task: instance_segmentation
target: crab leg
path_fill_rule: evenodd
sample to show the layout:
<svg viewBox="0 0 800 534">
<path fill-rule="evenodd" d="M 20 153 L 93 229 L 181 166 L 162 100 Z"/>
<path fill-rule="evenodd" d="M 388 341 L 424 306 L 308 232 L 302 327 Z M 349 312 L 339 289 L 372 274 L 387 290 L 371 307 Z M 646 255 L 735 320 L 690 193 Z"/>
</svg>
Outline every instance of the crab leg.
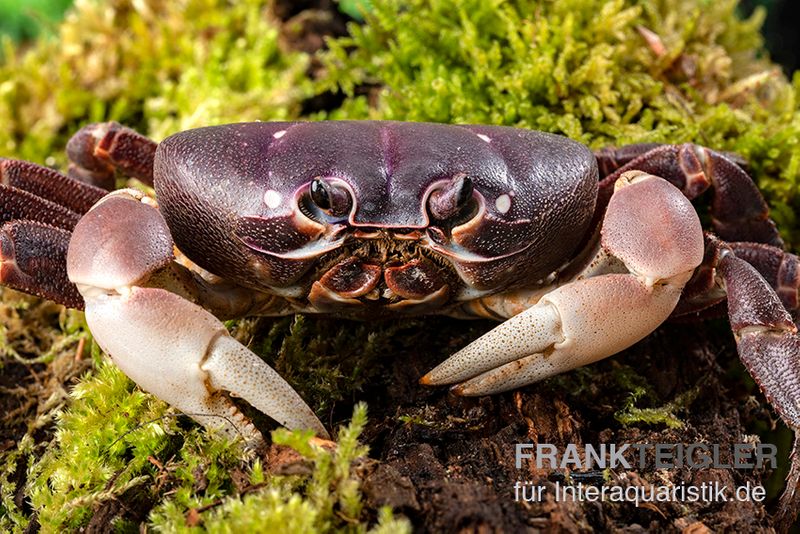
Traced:
<svg viewBox="0 0 800 534">
<path fill-rule="evenodd" d="M 638 143 L 618 147 L 605 147 L 594 152 L 597 160 L 601 178 L 605 178 L 630 162 L 652 151 L 667 146 L 671 146 L 660 143 Z M 719 151 L 715 151 L 733 162 L 747 172 L 747 161 L 737 154 L 732 152 Z"/>
<path fill-rule="evenodd" d="M 0 158 L 0 183 L 18 190 L 22 190 L 59 205 L 77 214 L 82 214 L 88 211 L 92 205 L 105 195 L 108 191 L 72 179 L 52 169 L 24 161 Z"/>
<path fill-rule="evenodd" d="M 604 178 L 631 161 L 651 151 L 665 145 L 658 143 L 638 143 L 618 147 L 605 147 L 594 152 L 596 157 L 601 178 Z"/>
<path fill-rule="evenodd" d="M 4 224 L 0 230 L 0 284 L 58 302 L 72 308 L 83 309 L 83 300 L 75 285 L 68 280 L 65 267 L 65 261 L 71 232 L 41 223 L 28 220 L 18 220 Z"/>
<path fill-rule="evenodd" d="M 737 349 L 741 360 L 768 400 L 782 419 L 795 433 L 787 486 L 780 500 L 776 522 L 778 530 L 787 530 L 794 521 L 800 509 L 800 438 L 797 433 L 800 429 L 800 338 L 797 334 L 797 328 L 776 294 L 770 286 L 749 263 L 737 257 L 727 245 L 718 243 L 721 249 L 717 268 L 726 288 L 730 321 L 737 343 Z"/>
<path fill-rule="evenodd" d="M 310 428 L 325 438 L 328 434 L 315 415 L 289 384 L 257 356 L 230 336 L 221 321 L 199 306 L 178 295 L 157 287 L 146 287 L 149 279 L 172 263 L 172 241 L 166 224 L 157 209 L 147 204 L 147 199 L 134 191 L 122 190 L 105 197 L 76 226 L 67 256 L 67 267 L 70 278 L 76 283 L 86 303 L 86 320 L 96 340 L 120 368 L 140 386 L 209 427 L 220 427 L 230 435 L 240 434 L 250 441 L 259 441 L 261 436 L 225 393 L 242 398 L 253 406 L 289 428 Z"/>
<path fill-rule="evenodd" d="M 80 218 L 80 214 L 72 211 L 54 202 L 44 199 L 26 191 L 5 185 L 0 185 L 0 223 L 15 220 L 28 220 L 41 222 L 70 231 L 75 226 Z"/>
<path fill-rule="evenodd" d="M 800 261 L 796 255 L 786 252 L 779 248 L 757 243 L 732 242 L 727 244 L 737 257 L 741 258 L 754 267 L 774 290 L 787 310 L 796 310 L 800 305 L 798 301 L 798 288 L 800 288 Z"/>
<path fill-rule="evenodd" d="M 72 178 L 110 190 L 114 188 L 115 170 L 119 169 L 123 174 L 138 179 L 148 185 L 153 186 L 153 165 L 157 143 L 131 129 L 114 122 L 89 124 L 77 132 L 68 142 L 67 151 L 70 161 L 69 174 Z"/>
<path fill-rule="evenodd" d="M 726 295 L 724 288 L 717 275 L 717 268 L 723 251 L 731 252 L 755 268 L 763 279 L 774 290 L 784 307 L 791 312 L 798 309 L 798 291 L 800 287 L 800 259 L 795 255 L 773 246 L 757 243 L 737 242 L 725 243 L 723 248 L 719 240 L 711 234 L 706 234 L 706 253 L 702 263 L 684 289 L 681 300 L 671 316 L 675 318 L 690 317 L 694 319 L 724 316 Z"/>
<path fill-rule="evenodd" d="M 23 161 L 0 158 L 0 222 L 5 222 L 0 231 L 0 284 L 56 301 L 70 307 L 83 309 L 83 300 L 76 288 L 67 278 L 65 259 L 71 231 L 85 212 L 104 195 L 105 191 L 69 178 L 51 169 Z"/>
<path fill-rule="evenodd" d="M 645 337 L 668 317 L 678 301 L 683 287 L 703 258 L 703 237 L 698 217 L 688 201 L 674 186 L 654 176 L 633 172 L 620 178 L 606 213 L 601 233 L 602 248 L 622 262 L 629 272 L 593 272 L 594 276 L 570 282 L 542 296 L 534 306 L 507 321 L 464 348 L 422 378 L 422 382 L 431 385 L 461 382 L 454 390 L 462 395 L 482 395 L 516 388 L 615 354 Z"/>
</svg>

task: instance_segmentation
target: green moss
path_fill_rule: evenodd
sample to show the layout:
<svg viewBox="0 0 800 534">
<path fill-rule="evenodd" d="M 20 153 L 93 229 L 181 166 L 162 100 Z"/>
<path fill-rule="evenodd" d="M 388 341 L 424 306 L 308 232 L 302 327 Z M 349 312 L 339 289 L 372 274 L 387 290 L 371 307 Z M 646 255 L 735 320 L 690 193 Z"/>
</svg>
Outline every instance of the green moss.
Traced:
<svg viewBox="0 0 800 534">
<path fill-rule="evenodd" d="M 301 100 L 309 94 L 310 86 L 305 74 L 309 59 L 303 54 L 282 52 L 278 45 L 278 30 L 267 11 L 267 1 L 253 0 L 231 3 L 224 0 L 192 0 L 173 2 L 114 0 L 109 2 L 79 1 L 59 29 L 57 38 L 40 41 L 29 51 L 17 52 L 7 40 L 4 44 L 6 61 L 0 68 L 0 154 L 40 162 L 62 162 L 65 142 L 83 123 L 114 119 L 159 139 L 181 129 L 224 122 L 284 119 L 297 116 Z"/>
<path fill-rule="evenodd" d="M 18 42 L 26 41 L 53 27 L 72 3 L 72 0 L 27 0 L 23 2 L 12 0 L 0 0 L 0 35 L 6 35 Z"/>
<path fill-rule="evenodd" d="M 680 428 L 685 424 L 677 417 L 676 412 L 687 410 L 700 393 L 699 386 L 680 394 L 673 400 L 662 406 L 654 408 L 641 408 L 636 406 L 637 401 L 646 394 L 646 389 L 638 388 L 632 391 L 624 407 L 615 414 L 615 419 L 625 426 L 640 424 L 656 425 L 661 424 L 665 425 L 669 428 Z"/>
<path fill-rule="evenodd" d="M 800 179 L 800 116 L 798 112 L 800 75 L 791 83 L 764 58 L 758 30 L 763 17 L 760 11 L 744 22 L 735 17 L 736 1 L 676 0 L 569 0 L 554 2 L 519 0 L 510 2 L 474 0 L 386 0 L 373 2 L 364 26 L 349 25 L 351 36 L 333 41 L 324 61 L 329 74 L 319 82 L 318 91 L 343 90 L 349 98 L 329 117 L 372 118 L 425 121 L 500 124 L 534 128 L 563 134 L 596 147 L 642 142 L 695 142 L 719 149 L 738 152 L 750 161 L 754 176 L 768 198 L 784 236 L 795 248 L 800 240 L 795 213 L 800 207 L 797 192 Z M 658 54 L 646 43 L 645 29 L 658 36 L 663 46 Z"/>
<path fill-rule="evenodd" d="M 285 318 L 239 321 L 232 333 L 263 358 L 286 379 L 319 414 L 330 413 L 334 406 L 351 398 L 377 377 L 386 361 L 386 355 L 400 352 L 420 342 L 426 322 L 420 319 L 400 319 L 389 322 L 338 321 L 299 315 Z"/>
<path fill-rule="evenodd" d="M 149 484 L 151 480 L 148 457 L 159 453 L 166 444 L 165 424 L 163 420 L 167 407 L 164 403 L 133 388 L 132 383 L 114 366 L 101 363 L 92 377 L 83 381 L 72 390 L 72 407 L 59 415 L 54 444 L 33 467 L 29 474 L 27 494 L 38 513 L 38 520 L 45 530 L 76 529 L 86 523 L 97 505 L 121 495 L 132 488 Z"/>
<path fill-rule="evenodd" d="M 353 467 L 369 453 L 357 440 L 366 423 L 366 407 L 357 405 L 351 423 L 339 430 L 336 449 L 332 451 L 315 444 L 310 433 L 275 431 L 272 442 L 296 449 L 309 462 L 308 475 L 266 475 L 260 459 L 242 448 L 240 443 L 227 442 L 196 427 L 182 428 L 177 417 L 166 404 L 138 390 L 114 365 L 100 362 L 92 375 L 72 389 L 70 407 L 57 415 L 57 430 L 53 441 L 41 457 L 30 466 L 25 490 L 43 532 L 73 531 L 85 526 L 99 509 L 117 499 L 126 501 L 129 507 L 157 502 L 147 521 L 159 531 L 200 531 L 200 526 L 211 532 L 274 532 L 275 525 L 283 525 L 286 532 L 317 532 L 326 531 L 367 532 L 370 521 L 365 514 L 359 482 Z M 35 452 L 30 434 L 20 441 L 18 449 L 0 458 L 0 478 L 4 483 L 0 493 L 1 529 L 21 530 L 29 521 L 13 502 L 14 485 L 8 482 L 17 465 Z M 406 520 L 392 518 L 391 510 L 381 510 L 375 522 L 375 530 L 408 531 Z M 117 519 L 117 527 L 126 526 L 124 521 Z"/>
</svg>

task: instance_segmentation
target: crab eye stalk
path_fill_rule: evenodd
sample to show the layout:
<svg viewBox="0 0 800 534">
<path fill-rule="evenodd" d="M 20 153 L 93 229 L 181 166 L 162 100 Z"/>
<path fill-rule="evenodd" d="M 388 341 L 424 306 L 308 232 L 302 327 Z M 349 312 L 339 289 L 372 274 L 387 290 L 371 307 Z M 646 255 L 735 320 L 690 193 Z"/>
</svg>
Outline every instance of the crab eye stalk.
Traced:
<svg viewBox="0 0 800 534">
<path fill-rule="evenodd" d="M 349 213 L 352 204 L 349 192 L 343 188 L 332 184 L 320 177 L 317 177 L 311 182 L 309 190 L 311 199 L 318 208 L 330 215 L 337 216 L 343 216 Z"/>
<path fill-rule="evenodd" d="M 461 213 L 473 198 L 473 183 L 471 179 L 463 173 L 459 173 L 452 178 L 445 186 L 432 192 L 429 199 L 429 209 L 432 216 L 438 220 L 446 220 L 452 218 Z"/>
</svg>

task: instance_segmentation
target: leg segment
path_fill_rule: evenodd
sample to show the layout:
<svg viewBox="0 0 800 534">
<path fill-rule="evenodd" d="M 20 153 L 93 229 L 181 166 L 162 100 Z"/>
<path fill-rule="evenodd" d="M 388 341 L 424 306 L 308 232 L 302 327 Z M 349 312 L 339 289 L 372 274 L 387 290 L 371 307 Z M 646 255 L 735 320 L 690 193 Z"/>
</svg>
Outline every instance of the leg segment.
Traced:
<svg viewBox="0 0 800 534">
<path fill-rule="evenodd" d="M 665 145 L 658 143 L 639 143 L 618 147 L 605 147 L 595 152 L 601 179 L 607 177 L 618 169 L 642 155 L 651 151 Z"/>
<path fill-rule="evenodd" d="M 738 164 L 721 154 L 697 145 L 663 145 L 631 160 L 601 181 L 598 202 L 601 208 L 611 196 L 613 184 L 625 171 L 638 170 L 662 177 L 683 191 L 687 198 L 693 199 L 713 185 L 714 191 L 711 212 L 715 233 L 726 240 L 764 243 L 780 247 L 782 243 L 774 224 L 768 217 L 768 207 L 752 180 Z"/>
<path fill-rule="evenodd" d="M 775 293 L 769 285 L 752 266 L 728 250 L 722 249 L 718 270 L 724 281 L 728 300 L 728 312 L 741 359 L 770 402 L 791 428 L 800 428 L 800 338 L 796 337 L 797 328 Z"/>
<path fill-rule="evenodd" d="M 759 273 L 775 291 L 786 309 L 790 311 L 797 310 L 800 304 L 798 300 L 798 290 L 800 286 L 800 261 L 796 255 L 788 253 L 777 247 L 756 243 L 731 242 L 727 244 L 737 257 L 741 258 L 754 267 Z"/>
<path fill-rule="evenodd" d="M 105 190 L 73 180 L 54 170 L 25 161 L 13 160 L 0 158 L 0 183 L 6 186 L 25 191 L 43 199 L 48 200 L 78 214 L 86 213 L 91 207 L 95 203 L 107 193 Z"/>
<path fill-rule="evenodd" d="M 289 384 L 257 356 L 233 339 L 218 319 L 193 302 L 161 288 L 146 286 L 172 264 L 172 240 L 165 222 L 158 211 L 135 191 L 123 190 L 106 197 L 81 219 L 74 231 L 67 258 L 69 278 L 75 281 L 85 300 L 87 322 L 98 343 L 124 372 L 145 390 L 154 394 L 209 427 L 221 427 L 227 434 L 244 436 L 248 441 L 258 441 L 262 437 L 230 400 L 227 394 L 238 396 L 288 428 L 310 428 L 323 437 L 327 432 L 314 414 Z"/>
<path fill-rule="evenodd" d="M 660 143 L 638 143 L 619 147 L 605 147 L 595 152 L 601 179 L 608 176 L 637 158 L 644 155 L 653 150 L 661 148 L 668 145 Z M 731 152 L 718 151 L 717 153 L 722 155 L 740 167 L 746 172 L 748 171 L 747 161 L 738 154 Z"/>
<path fill-rule="evenodd" d="M 721 259 L 720 255 L 723 250 L 731 252 L 754 267 L 765 281 L 773 288 L 786 310 L 793 312 L 798 309 L 798 292 L 800 288 L 800 261 L 796 255 L 788 253 L 777 247 L 756 243 L 735 242 L 726 243 L 722 249 L 720 241 L 711 234 L 706 234 L 706 253 L 702 263 L 684 289 L 681 300 L 673 313 L 672 317 L 698 319 L 719 317 L 725 314 L 724 303 L 726 296 L 724 285 L 719 279 L 716 270 Z"/>
<path fill-rule="evenodd" d="M 70 160 L 69 177 L 110 190 L 114 189 L 114 177 L 117 169 L 126 175 L 138 179 L 149 186 L 153 186 L 153 164 L 157 143 L 126 127 L 114 122 L 90 124 L 77 132 L 68 142 L 67 151 Z"/>
<path fill-rule="evenodd" d="M 452 356 L 424 377 L 421 383 L 435 385 L 461 382 L 454 390 L 463 395 L 480 395 L 516 388 L 601 359 L 621 351 L 649 334 L 669 316 L 678 301 L 682 289 L 703 257 L 702 232 L 697 214 L 683 195 L 666 181 L 641 173 L 629 173 L 618 180 L 617 191 L 609 204 L 603 224 L 600 257 L 604 257 L 607 273 L 593 265 L 587 271 L 592 275 L 569 282 L 542 296 L 532 307 L 510 319 Z M 502 306 L 492 311 L 502 313 L 506 308 Z"/>
<path fill-rule="evenodd" d="M 722 243 L 718 270 L 724 281 L 728 297 L 728 312 L 741 360 L 781 419 L 796 433 L 791 458 L 791 464 L 786 488 L 780 499 L 776 521 L 777 531 L 787 531 L 800 510 L 800 436 L 800 338 L 797 334 L 797 328 L 770 286 L 749 263 L 738 257 Z"/>
<path fill-rule="evenodd" d="M 84 213 L 106 193 L 102 190 L 73 180 L 53 170 L 27 162 L 0 158 L 0 222 L 6 223 L 0 230 L 0 283 L 33 294 L 76 308 L 83 309 L 83 300 L 74 284 L 69 281 L 66 272 L 66 254 L 71 232 Z"/>
<path fill-rule="evenodd" d="M 44 199 L 26 191 L 3 185 L 0 185 L 0 223 L 15 220 L 30 220 L 52 225 L 70 231 L 77 223 L 81 215 L 54 202 Z"/>
<path fill-rule="evenodd" d="M 54 301 L 76 309 L 83 309 L 83 300 L 75 285 L 68 280 L 65 267 L 65 260 L 71 232 L 41 223 L 26 220 L 7 222 L 0 230 L 0 284 Z"/>
</svg>

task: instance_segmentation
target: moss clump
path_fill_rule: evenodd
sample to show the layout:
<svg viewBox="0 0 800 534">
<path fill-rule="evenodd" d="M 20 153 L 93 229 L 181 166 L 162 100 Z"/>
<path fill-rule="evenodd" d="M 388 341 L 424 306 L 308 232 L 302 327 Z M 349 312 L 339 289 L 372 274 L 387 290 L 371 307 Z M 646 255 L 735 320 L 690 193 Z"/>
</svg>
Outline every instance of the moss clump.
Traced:
<svg viewBox="0 0 800 534">
<path fill-rule="evenodd" d="M 699 386 L 680 394 L 675 399 L 660 407 L 652 408 L 641 408 L 636 406 L 637 401 L 646 394 L 646 390 L 642 388 L 632 391 L 624 407 L 615 414 L 615 419 L 625 426 L 641 424 L 655 425 L 662 424 L 671 429 L 681 428 L 685 424 L 677 417 L 676 412 L 687 410 L 699 394 Z"/>
<path fill-rule="evenodd" d="M 232 325 L 232 333 L 241 342 L 246 344 L 284 377 L 319 414 L 330 415 L 340 402 L 349 402 L 368 385 L 377 381 L 387 362 L 387 355 L 408 351 L 410 347 L 422 346 L 437 350 L 436 334 L 426 330 L 433 322 L 410 318 L 377 322 L 338 321 L 298 315 L 279 319 L 247 319 Z M 446 332 L 452 336 L 463 334 L 478 335 L 465 325 L 456 332 Z"/>
<path fill-rule="evenodd" d="M 364 26 L 350 25 L 351 36 L 331 42 L 331 51 L 323 56 L 328 75 L 320 81 L 319 90 L 342 90 L 349 98 L 330 117 L 366 118 L 515 125 L 564 134 L 595 147 L 642 142 L 695 142 L 719 149 L 736 151 L 749 160 L 754 175 L 769 201 L 784 236 L 795 248 L 800 240 L 795 213 L 800 206 L 797 191 L 800 180 L 800 119 L 798 94 L 800 75 L 791 83 L 763 57 L 759 28 L 763 18 L 760 11 L 744 22 L 736 17 L 736 1 L 709 2 L 705 0 L 567 0 L 558 2 L 455 0 L 385 0 L 373 2 Z"/>
<path fill-rule="evenodd" d="M 284 52 L 278 47 L 278 29 L 267 13 L 267 1 L 253 0 L 232 3 L 224 0 L 191 0 L 176 2 L 114 0 L 110 2 L 79 0 L 58 31 L 57 39 L 45 39 L 26 52 L 17 52 L 8 40 L 4 43 L 6 60 L 0 67 L 0 152 L 5 157 L 14 157 L 39 162 L 61 162 L 66 139 L 81 126 L 90 121 L 117 120 L 157 139 L 179 130 L 204 125 L 244 120 L 277 120 L 296 117 L 302 99 L 309 95 L 310 85 L 304 74 L 309 60 L 305 54 Z"/>
<path fill-rule="evenodd" d="M 311 434 L 276 430 L 272 442 L 295 448 L 308 462 L 306 475 L 267 475 L 260 458 L 243 450 L 239 444 L 225 441 L 196 427 L 182 428 L 178 416 L 164 403 L 138 390 L 115 366 L 100 361 L 95 371 L 72 390 L 70 406 L 57 415 L 57 429 L 53 442 L 29 470 L 25 492 L 37 514 L 37 521 L 44 532 L 74 531 L 86 526 L 96 513 L 122 499 L 128 510 L 115 520 L 116 528 L 133 527 L 146 516 L 154 528 L 170 531 L 198 531 L 199 525 L 212 532 L 230 531 L 273 532 L 276 525 L 285 525 L 288 532 L 315 532 L 335 530 L 366 533 L 370 521 L 364 514 L 360 484 L 352 467 L 369 453 L 357 440 L 366 422 L 366 408 L 359 404 L 349 425 L 340 429 L 334 452 L 313 443 Z M 0 498 L 3 514 L 0 525 L 4 531 L 22 530 L 29 521 L 12 500 L 13 484 L 6 485 L 11 472 L 34 451 L 33 438 L 29 434 L 20 441 L 18 450 L 3 457 L 0 470 L 4 483 Z M 407 522 L 393 518 L 390 510 L 380 510 L 375 527 L 397 533 L 408 530 Z"/>
<path fill-rule="evenodd" d="M 363 520 L 363 505 L 358 480 L 353 472 L 353 464 L 366 457 L 368 449 L 357 441 L 366 423 L 366 409 L 364 405 L 356 405 L 351 423 L 337 433 L 337 448 L 333 453 L 313 443 L 311 435 L 279 429 L 273 433 L 273 442 L 296 450 L 311 466 L 311 476 L 273 476 L 269 483 L 258 460 L 252 464 L 249 480 L 251 491 L 241 499 L 228 499 L 216 506 L 202 520 L 202 529 L 212 532 L 269 532 L 284 531 L 302 533 L 336 531 L 357 533 L 362 532 L 411 532 L 407 521 L 394 519 L 390 509 L 379 509 L 376 526 L 370 530 Z M 155 510 L 153 514 L 153 524 L 156 528 L 184 532 L 197 530 L 181 524 L 188 510 L 200 504 L 178 493 Z M 302 491 L 306 498 L 301 497 L 298 491 Z"/>
<path fill-rule="evenodd" d="M 101 363 L 90 378 L 85 379 L 71 391 L 71 407 L 58 415 L 54 443 L 34 466 L 29 475 L 27 494 L 38 513 L 38 522 L 47 530 L 75 530 L 87 523 L 97 506 L 134 488 L 151 484 L 154 470 L 147 458 L 161 454 L 168 442 L 167 430 L 175 431 L 175 421 L 165 417 L 167 405 L 151 396 L 133 388 L 133 384 L 113 364 Z"/>
</svg>

